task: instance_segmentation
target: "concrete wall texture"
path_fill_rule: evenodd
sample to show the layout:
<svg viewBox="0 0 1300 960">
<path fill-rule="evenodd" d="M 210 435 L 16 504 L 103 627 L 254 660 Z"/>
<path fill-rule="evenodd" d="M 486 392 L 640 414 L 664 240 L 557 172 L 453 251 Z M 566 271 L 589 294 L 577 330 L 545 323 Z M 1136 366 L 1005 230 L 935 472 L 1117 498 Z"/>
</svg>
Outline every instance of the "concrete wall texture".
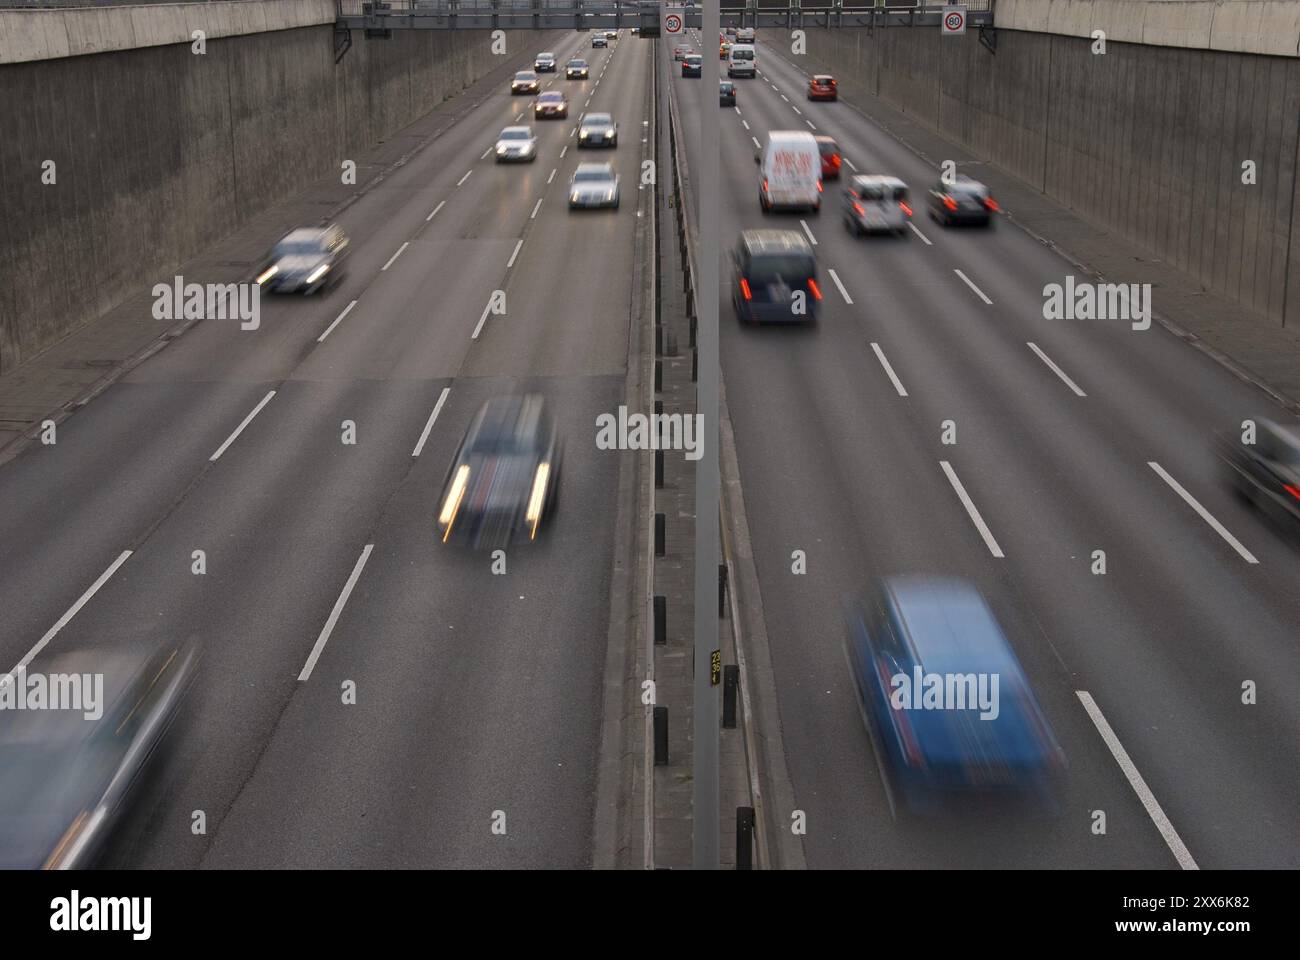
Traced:
<svg viewBox="0 0 1300 960">
<path fill-rule="evenodd" d="M 389 39 L 367 39 L 354 30 L 354 45 L 338 65 L 334 63 L 332 26 L 323 25 L 210 40 L 203 56 L 184 43 L 0 66 L 0 305 L 0 372 L 5 372 L 152 283 L 283 196 L 294 194 L 312 179 L 339 172 L 342 159 L 355 158 L 494 69 L 505 70 L 507 58 L 491 54 L 490 31 L 394 31 Z M 508 31 L 506 48 L 513 54 L 555 38 Z M 55 162 L 56 185 L 42 185 L 42 164 Z"/>
<path fill-rule="evenodd" d="M 998 29 L 996 54 L 982 47 L 974 30 L 961 38 L 945 37 L 934 27 L 808 29 L 807 58 L 788 57 L 808 69 L 836 73 L 846 97 L 878 96 L 931 129 L 1003 168 L 1094 222 L 1197 278 L 1206 288 L 1229 297 L 1280 323 L 1300 324 L 1300 191 L 1295 190 L 1300 154 L 1300 60 L 1287 57 L 1109 42 L 1104 55 L 1095 55 L 1087 38 Z M 760 37 L 789 51 L 789 31 L 764 29 Z M 1255 161 L 1257 184 L 1242 184 L 1242 163 Z"/>
</svg>

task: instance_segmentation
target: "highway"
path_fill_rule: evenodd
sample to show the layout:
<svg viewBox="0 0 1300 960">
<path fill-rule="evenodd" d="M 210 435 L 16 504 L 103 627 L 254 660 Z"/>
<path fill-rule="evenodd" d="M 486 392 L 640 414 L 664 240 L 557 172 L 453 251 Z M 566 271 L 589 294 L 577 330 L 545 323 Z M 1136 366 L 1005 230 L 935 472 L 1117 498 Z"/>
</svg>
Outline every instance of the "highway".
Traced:
<svg viewBox="0 0 1300 960">
<path fill-rule="evenodd" d="M 1300 731 L 1292 693 L 1300 679 L 1295 652 L 1300 606 L 1295 551 L 1225 486 L 1209 443 L 1214 433 L 1279 411 L 1265 395 L 1156 325 L 1142 332 L 1120 322 L 1043 320 L 1043 286 L 1077 270 L 1008 221 L 991 230 L 942 228 L 924 216 L 926 193 L 940 174 L 845 103 L 809 103 L 805 75 L 780 51 L 759 42 L 757 79 L 737 81 L 737 108 L 720 108 L 714 90 L 681 76 L 669 43 L 660 45 L 685 133 L 687 166 L 698 165 L 699 124 L 716 117 L 723 141 L 721 359 L 762 603 L 772 654 L 784 746 L 796 803 L 808 816 L 804 850 L 809 868 L 1049 867 L 1056 868 L 1297 867 L 1300 863 L 1300 818 L 1295 809 Z M 953 820 L 893 819 L 846 667 L 841 601 L 876 575 L 937 572 L 963 577 L 978 585 L 1009 635 L 1067 756 L 1068 774 L 1059 811 L 1039 816 L 981 807 Z M 805 129 L 837 139 L 852 171 L 897 175 L 910 185 L 917 214 L 905 238 L 853 238 L 840 220 L 838 183 L 829 182 L 820 214 L 761 214 L 754 156 L 767 131 Z M 787 227 L 813 239 L 825 298 L 815 327 L 742 328 L 731 311 L 728 251 L 743 228 Z M 794 550 L 807 553 L 807 575 L 791 573 Z M 1092 573 L 1094 550 L 1105 550 L 1106 574 Z M 956 444 L 941 443 L 942 423 L 956 424 Z M 1242 703 L 1247 681 L 1257 686 L 1257 704 Z M 789 829 L 789 810 L 770 815 L 778 829 Z M 1094 833 L 1095 811 L 1105 812 L 1105 834 Z"/>
<path fill-rule="evenodd" d="M 326 297 L 263 297 L 260 330 L 243 332 L 236 322 L 201 322 L 63 423 L 56 445 L 29 452 L 0 469 L 0 610 L 5 611 L 0 660 L 35 670 L 56 651 L 99 650 L 195 638 L 204 646 L 200 676 L 166 754 L 103 861 L 112 867 L 579 867 L 590 866 L 611 574 L 618 517 L 619 456 L 593 446 L 594 418 L 624 402 L 636 242 L 643 200 L 636 186 L 648 105 L 650 45 L 631 41 L 592 51 L 584 34 L 570 34 L 556 53 L 562 72 L 543 75 L 546 89 L 565 89 L 571 101 L 568 121 L 538 121 L 539 157 L 532 164 L 498 165 L 489 154 L 501 129 L 530 111 L 531 97 L 511 96 L 502 70 L 482 103 L 340 215 L 354 248 L 345 282 Z M 493 575 L 490 555 L 444 547 L 433 530 L 443 479 L 469 421 L 485 398 L 518 390 L 544 393 L 568 442 L 557 523 L 539 542 L 510 548 L 506 575 Z M 620 210 L 569 212 L 565 189 L 581 154 L 572 132 L 583 110 L 609 110 L 621 125 L 618 149 L 604 152 L 624 179 Z M 565 81 L 561 65 L 574 53 L 591 61 L 589 81 Z M 506 292 L 506 315 L 485 310 L 497 289 Z M 512 70 L 530 67 L 536 50 L 518 51 Z M 205 551 L 206 574 L 192 572 L 196 550 Z M 356 444 L 343 444 L 344 421 L 355 424 Z M 497 810 L 505 813 L 505 834 L 492 832 Z"/>
</svg>

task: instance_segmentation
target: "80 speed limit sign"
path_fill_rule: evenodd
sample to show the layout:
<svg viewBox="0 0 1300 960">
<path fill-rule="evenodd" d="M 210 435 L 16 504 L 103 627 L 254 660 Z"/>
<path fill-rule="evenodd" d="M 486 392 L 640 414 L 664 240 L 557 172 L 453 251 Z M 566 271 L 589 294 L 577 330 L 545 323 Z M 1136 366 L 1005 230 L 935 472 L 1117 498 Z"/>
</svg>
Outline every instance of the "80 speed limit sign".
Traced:
<svg viewBox="0 0 1300 960">
<path fill-rule="evenodd" d="M 941 30 L 944 35 L 964 35 L 966 28 L 966 6 L 950 5 L 943 8 L 941 16 Z"/>
<path fill-rule="evenodd" d="M 670 35 L 681 35 L 684 26 L 683 17 L 677 13 L 665 13 L 663 20 L 663 32 Z"/>
</svg>

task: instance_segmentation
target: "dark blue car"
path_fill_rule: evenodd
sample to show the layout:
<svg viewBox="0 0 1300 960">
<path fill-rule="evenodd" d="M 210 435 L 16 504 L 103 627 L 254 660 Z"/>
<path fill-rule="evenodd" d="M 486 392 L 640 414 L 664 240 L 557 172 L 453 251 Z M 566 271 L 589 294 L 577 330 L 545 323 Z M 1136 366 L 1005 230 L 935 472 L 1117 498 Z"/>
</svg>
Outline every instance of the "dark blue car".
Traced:
<svg viewBox="0 0 1300 960">
<path fill-rule="evenodd" d="M 950 578 L 903 576 L 880 581 L 868 596 L 849 605 L 848 648 L 851 671 L 894 794 L 913 812 L 929 812 L 953 797 L 992 793 L 1047 800 L 1052 794 L 1055 778 L 1064 767 L 1064 756 L 1010 645 L 980 593 L 968 583 Z"/>
</svg>

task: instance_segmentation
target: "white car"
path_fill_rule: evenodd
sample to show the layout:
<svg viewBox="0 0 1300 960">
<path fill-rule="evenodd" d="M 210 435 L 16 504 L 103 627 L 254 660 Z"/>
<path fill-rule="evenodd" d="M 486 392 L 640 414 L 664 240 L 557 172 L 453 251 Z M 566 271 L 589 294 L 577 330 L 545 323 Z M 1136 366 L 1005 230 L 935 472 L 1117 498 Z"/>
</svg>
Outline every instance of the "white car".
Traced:
<svg viewBox="0 0 1300 960">
<path fill-rule="evenodd" d="M 530 162 L 536 159 L 537 147 L 537 139 L 532 128 L 528 126 L 510 126 L 503 129 L 495 147 L 496 162 Z"/>
<path fill-rule="evenodd" d="M 617 210 L 619 203 L 619 179 L 611 163 L 581 163 L 577 168 L 570 182 L 569 201 L 569 208 L 594 208 L 611 207 Z"/>
</svg>

